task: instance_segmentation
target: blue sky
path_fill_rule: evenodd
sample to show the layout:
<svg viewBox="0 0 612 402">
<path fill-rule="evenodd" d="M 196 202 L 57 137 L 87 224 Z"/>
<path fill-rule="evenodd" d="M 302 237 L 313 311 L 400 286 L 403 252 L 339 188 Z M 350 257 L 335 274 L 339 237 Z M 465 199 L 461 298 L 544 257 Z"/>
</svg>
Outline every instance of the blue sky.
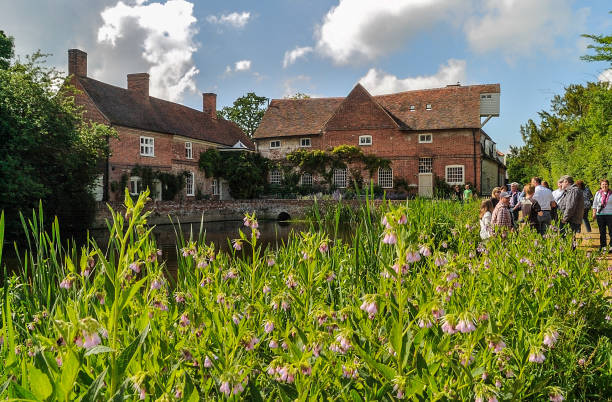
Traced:
<svg viewBox="0 0 612 402">
<path fill-rule="evenodd" d="M 0 28 L 15 37 L 17 53 L 22 56 L 38 49 L 51 54 L 49 64 L 66 71 L 67 48 L 80 48 L 89 54 L 88 76 L 125 87 L 127 73 L 148 71 L 151 75 L 151 94 L 201 109 L 201 91 L 218 93 L 218 109 L 250 91 L 271 98 L 280 98 L 300 92 L 315 96 L 345 96 L 359 81 L 373 94 L 442 86 L 459 81 L 463 84 L 501 83 L 501 116 L 493 119 L 484 127 L 502 150 L 521 143 L 519 126 L 547 107 L 552 97 L 570 84 L 611 78 L 612 72 L 605 63 L 587 63 L 579 60 L 589 42 L 579 35 L 583 33 L 610 34 L 612 27 L 611 3 L 603 0 L 276 0 L 255 1 L 117 0 L 83 1 L 79 0 L 0 0 Z"/>
</svg>

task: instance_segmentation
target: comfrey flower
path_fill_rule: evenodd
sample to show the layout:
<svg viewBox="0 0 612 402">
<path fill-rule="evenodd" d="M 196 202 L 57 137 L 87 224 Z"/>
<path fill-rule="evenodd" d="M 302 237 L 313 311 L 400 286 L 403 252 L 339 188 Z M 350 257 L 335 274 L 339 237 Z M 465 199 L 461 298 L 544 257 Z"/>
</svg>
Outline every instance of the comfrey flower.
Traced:
<svg viewBox="0 0 612 402">
<path fill-rule="evenodd" d="M 383 243 L 387 244 L 392 245 L 397 243 L 397 237 L 395 233 L 393 232 L 387 232 L 384 237 L 383 239 Z"/>
<path fill-rule="evenodd" d="M 435 265 L 439 267 L 442 266 L 446 265 L 448 262 L 446 258 L 444 257 L 436 257 L 436 258 L 434 261 Z"/>
<path fill-rule="evenodd" d="M 529 362 L 541 364 L 542 363 L 545 361 L 545 357 L 543 353 L 540 351 L 534 351 L 530 353 L 528 358 Z"/>
<path fill-rule="evenodd" d="M 552 402 L 561 402 L 565 399 L 564 398 L 563 394 L 560 388 L 556 387 L 551 387 L 551 389 L 549 393 L 549 400 Z"/>
<path fill-rule="evenodd" d="M 233 241 L 233 248 L 238 251 L 242 249 L 242 241 L 240 239 L 236 239 L 234 240 Z"/>
<path fill-rule="evenodd" d="M 343 377 L 351 379 L 355 379 L 359 377 L 357 367 L 347 365 L 343 365 L 342 367 L 343 373 Z"/>
<path fill-rule="evenodd" d="M 66 277 L 66 278 L 62 280 L 59 286 L 59 287 L 67 290 L 71 288 L 72 284 L 72 280 L 70 277 Z"/>
<path fill-rule="evenodd" d="M 190 321 L 186 313 L 180 316 L 179 323 L 182 327 L 185 327 L 189 325 L 190 323 Z"/>
<path fill-rule="evenodd" d="M 427 257 L 431 256 L 431 252 L 429 248 L 425 245 L 420 245 L 419 248 L 419 253 L 425 257 Z"/>
<path fill-rule="evenodd" d="M 274 349 L 278 348 L 279 345 L 278 344 L 275 340 L 270 340 L 269 345 L 268 345 L 270 349 Z"/>
<path fill-rule="evenodd" d="M 138 273 L 140 272 L 140 264 L 137 262 L 132 262 L 129 266 L 129 267 L 133 272 Z"/>
<path fill-rule="evenodd" d="M 85 331 L 82 331 L 82 336 L 78 336 L 75 340 L 75 344 L 80 347 L 82 347 L 86 349 L 90 349 L 100 344 L 101 343 L 101 339 L 97 332 L 89 333 Z"/>
<path fill-rule="evenodd" d="M 295 289 L 293 288 L 297 287 L 297 283 L 295 280 L 293 275 L 291 274 L 289 274 L 285 282 L 286 286 L 290 289 Z"/>
<path fill-rule="evenodd" d="M 270 293 L 271 289 L 269 285 L 264 285 L 263 289 L 262 290 L 264 294 L 266 294 Z"/>
<path fill-rule="evenodd" d="M 327 275 L 326 280 L 327 282 L 331 282 L 336 279 L 336 276 L 334 272 L 331 272 L 331 273 Z"/>
<path fill-rule="evenodd" d="M 441 328 L 444 333 L 451 334 L 451 335 L 457 332 L 457 331 L 453 325 L 448 321 L 446 321 L 442 324 Z"/>
<path fill-rule="evenodd" d="M 268 320 L 269 321 L 266 321 L 264 325 L 264 329 L 265 333 L 269 333 L 273 331 L 274 329 L 274 324 L 273 322 Z"/>
<path fill-rule="evenodd" d="M 502 340 L 500 340 L 496 342 L 492 341 L 489 341 L 488 345 L 490 349 L 492 349 L 494 353 L 500 353 L 506 346 L 505 342 Z"/>
<path fill-rule="evenodd" d="M 360 309 L 368 313 L 369 314 L 369 318 L 372 319 L 374 318 L 378 311 L 377 305 L 375 301 L 371 300 L 369 302 L 366 298 L 360 307 Z"/>
<path fill-rule="evenodd" d="M 407 252 L 406 257 L 408 263 L 415 263 L 421 260 L 421 255 L 418 253 L 420 252 L 409 252 L 411 251 Z"/>
<path fill-rule="evenodd" d="M 559 333 L 555 330 L 550 330 L 544 335 L 543 344 L 549 347 L 550 348 L 552 348 L 558 339 Z"/>
<path fill-rule="evenodd" d="M 476 328 L 472 320 L 470 319 L 466 319 L 464 318 L 458 322 L 455 329 L 461 332 L 462 333 L 468 333 L 473 331 L 477 329 Z"/>
<path fill-rule="evenodd" d="M 259 343 L 259 339 L 257 337 L 253 336 L 246 340 L 244 344 L 245 348 L 245 350 L 250 351 L 254 349 L 255 345 Z"/>
<path fill-rule="evenodd" d="M 327 242 L 322 242 L 320 246 L 319 247 L 319 251 L 323 254 L 327 253 L 327 252 L 329 249 Z"/>
<path fill-rule="evenodd" d="M 151 287 L 150 285 L 151 290 L 156 290 L 161 288 L 163 284 L 163 282 L 162 281 L 158 279 L 154 279 L 151 283 Z"/>
<path fill-rule="evenodd" d="M 401 214 L 403 215 L 398 219 L 398 224 L 402 225 L 407 223 L 407 218 L 405 214 Z"/>
</svg>

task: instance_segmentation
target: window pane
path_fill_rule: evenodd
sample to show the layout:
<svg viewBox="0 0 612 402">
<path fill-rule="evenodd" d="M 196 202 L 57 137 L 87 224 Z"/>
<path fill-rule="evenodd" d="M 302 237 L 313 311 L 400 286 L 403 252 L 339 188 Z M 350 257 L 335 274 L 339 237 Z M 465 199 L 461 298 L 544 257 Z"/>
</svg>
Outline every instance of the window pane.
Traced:
<svg viewBox="0 0 612 402">
<path fill-rule="evenodd" d="M 312 186 L 313 182 L 313 179 L 311 174 L 309 173 L 304 173 L 301 177 L 301 185 L 304 186 Z"/>
<path fill-rule="evenodd" d="M 346 188 L 347 186 L 347 178 L 346 169 L 336 169 L 334 170 L 333 179 L 333 185 L 339 188 Z"/>
<path fill-rule="evenodd" d="M 430 157 L 421 157 L 423 158 L 419 158 L 419 162 L 418 171 L 420 173 L 431 173 L 432 171 L 432 158 Z"/>
<path fill-rule="evenodd" d="M 281 183 L 282 176 L 280 170 L 272 170 L 270 173 L 270 184 L 281 184 Z"/>
<path fill-rule="evenodd" d="M 391 168 L 380 168 L 378 174 L 378 178 L 379 186 L 383 188 L 393 188 L 393 172 Z"/>
</svg>

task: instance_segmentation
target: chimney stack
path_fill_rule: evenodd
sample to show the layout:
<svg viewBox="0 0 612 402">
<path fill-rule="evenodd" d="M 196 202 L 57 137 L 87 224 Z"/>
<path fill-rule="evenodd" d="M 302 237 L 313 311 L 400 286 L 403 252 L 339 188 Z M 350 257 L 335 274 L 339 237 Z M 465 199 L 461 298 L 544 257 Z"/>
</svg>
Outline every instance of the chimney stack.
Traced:
<svg viewBox="0 0 612 402">
<path fill-rule="evenodd" d="M 128 74 L 127 76 L 128 86 L 127 84 L 128 90 L 141 95 L 142 97 L 147 98 L 149 97 L 149 73 L 135 73 L 133 74 Z"/>
<path fill-rule="evenodd" d="M 81 50 L 77 49 L 68 49 L 68 71 L 69 75 L 72 75 L 86 77 L 87 75 L 87 53 Z"/>
<path fill-rule="evenodd" d="M 216 99 L 217 95 L 214 93 L 203 93 L 203 112 L 208 115 L 213 119 L 217 119 L 216 103 Z"/>
</svg>

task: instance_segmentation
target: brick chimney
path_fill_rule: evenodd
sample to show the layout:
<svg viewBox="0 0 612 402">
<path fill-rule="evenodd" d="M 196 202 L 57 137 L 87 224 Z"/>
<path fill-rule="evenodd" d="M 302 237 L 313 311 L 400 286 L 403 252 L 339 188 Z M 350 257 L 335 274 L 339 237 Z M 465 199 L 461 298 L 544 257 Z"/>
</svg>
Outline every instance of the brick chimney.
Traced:
<svg viewBox="0 0 612 402">
<path fill-rule="evenodd" d="M 72 75 L 86 77 L 87 75 L 87 53 L 81 50 L 77 49 L 68 49 L 68 71 L 69 75 Z"/>
<path fill-rule="evenodd" d="M 149 73 L 135 73 L 133 74 L 127 74 L 127 80 L 128 84 L 127 86 L 128 90 L 141 95 L 142 97 L 147 98 L 149 97 Z"/>
<path fill-rule="evenodd" d="M 216 103 L 216 99 L 217 95 L 214 93 L 203 93 L 203 112 L 208 115 L 213 119 L 217 119 Z"/>
</svg>

